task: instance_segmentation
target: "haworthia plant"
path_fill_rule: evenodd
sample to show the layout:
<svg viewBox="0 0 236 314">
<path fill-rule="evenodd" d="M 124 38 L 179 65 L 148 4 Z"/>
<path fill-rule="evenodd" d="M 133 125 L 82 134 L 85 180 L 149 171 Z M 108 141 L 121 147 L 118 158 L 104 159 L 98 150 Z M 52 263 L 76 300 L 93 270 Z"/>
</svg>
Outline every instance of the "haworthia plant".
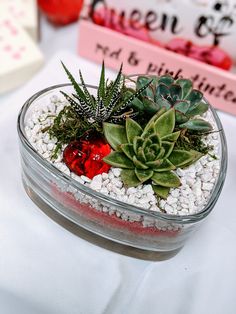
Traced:
<svg viewBox="0 0 236 314">
<path fill-rule="evenodd" d="M 114 151 L 103 159 L 107 163 L 114 167 L 122 168 L 121 177 L 126 186 L 137 186 L 145 182 L 150 181 L 156 194 L 160 197 L 165 198 L 168 196 L 170 188 L 174 188 L 180 186 L 180 179 L 173 170 L 179 167 L 190 165 L 203 155 L 195 150 L 187 151 L 175 148 L 175 144 L 180 134 L 180 131 L 174 131 L 175 125 L 175 108 L 167 110 L 163 108 L 154 115 L 144 128 L 131 118 L 127 118 L 124 126 L 111 123 L 103 123 L 104 135 Z"/>
<path fill-rule="evenodd" d="M 95 122 L 99 124 L 105 121 L 117 121 L 131 117 L 135 116 L 136 114 L 129 106 L 133 100 L 134 100 L 150 85 L 152 81 L 151 79 L 139 89 L 134 93 L 127 98 L 124 102 L 120 102 L 121 94 L 124 83 L 122 72 L 122 64 L 116 78 L 113 82 L 107 83 L 105 76 L 105 68 L 103 62 L 101 72 L 99 85 L 97 91 L 97 96 L 96 98 L 91 94 L 86 86 L 82 75 L 80 71 L 79 71 L 82 88 L 77 82 L 64 64 L 62 63 L 63 67 L 67 74 L 69 79 L 74 87 L 75 93 L 69 95 L 62 91 L 62 93 L 74 109 L 77 114 L 84 119 L 85 119 L 92 123 Z"/>
<path fill-rule="evenodd" d="M 208 103 L 205 101 L 201 92 L 193 88 L 191 80 L 187 79 L 180 79 L 174 80 L 174 78 L 169 75 L 164 75 L 162 76 L 153 78 L 152 83 L 141 93 L 139 97 L 132 101 L 132 106 L 137 110 L 145 112 L 148 114 L 152 115 L 162 108 L 170 109 L 171 108 L 175 108 L 176 125 L 181 129 L 186 129 L 197 132 L 202 132 L 202 133 L 211 131 L 212 127 L 210 123 L 200 118 L 200 119 L 195 116 L 201 115 L 208 110 Z M 137 81 L 136 88 L 139 89 L 146 85 L 150 81 L 151 77 L 145 76 L 138 76 Z M 129 96 L 136 91 L 135 90 L 126 92 Z"/>
</svg>

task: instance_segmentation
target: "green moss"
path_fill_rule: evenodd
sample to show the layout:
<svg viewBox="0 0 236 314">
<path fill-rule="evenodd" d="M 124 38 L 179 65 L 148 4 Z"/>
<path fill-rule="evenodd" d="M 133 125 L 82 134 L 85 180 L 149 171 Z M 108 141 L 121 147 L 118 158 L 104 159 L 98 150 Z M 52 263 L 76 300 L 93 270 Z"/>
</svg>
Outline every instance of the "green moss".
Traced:
<svg viewBox="0 0 236 314">
<path fill-rule="evenodd" d="M 206 145 L 204 142 L 202 134 L 195 134 L 186 131 L 186 130 L 182 132 L 178 139 L 176 143 L 176 148 L 179 148 L 187 150 L 195 150 L 205 155 L 206 154 L 208 154 L 213 148 L 213 146 L 211 145 Z"/>
</svg>

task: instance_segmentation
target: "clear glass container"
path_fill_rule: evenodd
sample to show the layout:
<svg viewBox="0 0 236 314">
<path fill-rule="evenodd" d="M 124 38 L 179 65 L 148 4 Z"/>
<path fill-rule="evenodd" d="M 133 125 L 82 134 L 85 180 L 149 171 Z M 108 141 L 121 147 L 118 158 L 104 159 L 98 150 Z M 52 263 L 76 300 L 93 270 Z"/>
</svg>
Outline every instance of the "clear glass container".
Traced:
<svg viewBox="0 0 236 314">
<path fill-rule="evenodd" d="M 70 94 L 72 87 L 68 84 L 50 87 L 35 94 L 23 105 L 18 117 L 18 130 L 23 182 L 26 191 L 32 200 L 42 209 L 58 221 L 57 217 L 61 217 L 61 221 L 74 232 L 82 236 L 86 233 L 86 239 L 119 252 L 133 256 L 150 259 L 166 259 L 176 254 L 184 245 L 186 241 L 207 217 L 213 208 L 221 192 L 225 180 L 227 164 L 227 150 L 224 132 L 220 121 L 214 109 L 210 108 L 220 134 L 220 171 L 215 185 L 207 203 L 201 211 L 192 215 L 170 215 L 165 213 L 146 210 L 114 199 L 91 189 L 71 178 L 42 157 L 33 147 L 27 138 L 25 130 L 26 122 L 35 108 L 39 108 L 50 102 L 51 95 L 60 95 L 60 89 Z M 96 87 L 88 86 L 91 90 L 95 91 Z M 74 231 L 77 227 L 80 232 Z"/>
</svg>

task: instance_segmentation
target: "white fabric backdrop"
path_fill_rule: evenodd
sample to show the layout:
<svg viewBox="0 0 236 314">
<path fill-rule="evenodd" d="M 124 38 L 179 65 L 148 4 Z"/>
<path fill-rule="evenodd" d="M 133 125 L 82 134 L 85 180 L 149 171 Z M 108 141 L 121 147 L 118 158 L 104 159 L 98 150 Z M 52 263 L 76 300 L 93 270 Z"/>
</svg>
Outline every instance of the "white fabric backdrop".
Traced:
<svg viewBox="0 0 236 314">
<path fill-rule="evenodd" d="M 65 76 L 60 66 L 59 60 L 63 60 L 75 73 L 79 67 L 89 83 L 96 83 L 99 76 L 99 66 L 66 52 L 56 52 L 62 49 L 76 51 L 76 24 L 62 29 L 55 29 L 43 22 L 43 38 L 41 46 L 46 56 L 50 57 L 56 53 L 53 58 L 36 77 L 23 87 L 7 95 L 0 97 L 0 177 L 0 314 L 7 314 L 78 314 L 117 313 L 138 314 L 186 314 L 236 314 L 235 290 L 236 286 L 236 207 L 235 203 L 236 179 L 236 147 L 235 143 L 236 125 L 236 118 L 222 113 L 219 114 L 225 128 L 229 150 L 229 163 L 227 180 L 220 198 L 214 210 L 199 232 L 191 239 L 177 256 L 167 261 L 159 262 L 149 262 L 118 255 L 86 242 L 59 226 L 38 209 L 27 196 L 21 184 L 16 125 L 17 114 L 24 101 L 33 93 L 46 86 L 65 82 Z M 114 75 L 110 71 L 108 75 Z"/>
</svg>

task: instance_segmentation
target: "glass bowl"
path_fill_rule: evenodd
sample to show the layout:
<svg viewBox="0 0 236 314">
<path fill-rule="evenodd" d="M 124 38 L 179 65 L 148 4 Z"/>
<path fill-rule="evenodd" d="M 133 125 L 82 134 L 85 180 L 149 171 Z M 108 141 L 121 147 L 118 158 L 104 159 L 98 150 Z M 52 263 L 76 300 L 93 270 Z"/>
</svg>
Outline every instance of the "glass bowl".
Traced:
<svg viewBox="0 0 236 314">
<path fill-rule="evenodd" d="M 39 108 L 48 104 L 52 95 L 61 95 L 60 90 L 70 93 L 73 89 L 69 83 L 46 88 L 32 96 L 23 106 L 18 117 L 18 130 L 23 182 L 26 191 L 30 197 L 40 208 L 51 212 L 53 217 L 57 216 L 72 225 L 83 233 L 89 234 L 89 240 L 98 244 L 100 239 L 104 247 L 108 243 L 107 248 L 133 256 L 150 259 L 166 259 L 176 254 L 184 245 L 186 241 L 207 217 L 213 208 L 221 192 L 225 180 L 227 164 L 227 150 L 224 132 L 220 121 L 214 109 L 210 107 L 211 111 L 218 129 L 222 131 L 219 133 L 220 141 L 220 171 L 216 182 L 207 203 L 201 211 L 191 215 L 172 215 L 160 212 L 153 212 L 117 200 L 95 191 L 71 178 L 42 157 L 33 147 L 27 138 L 25 130 L 26 122 L 36 107 Z M 95 86 L 87 86 L 92 91 L 97 91 Z"/>
</svg>

